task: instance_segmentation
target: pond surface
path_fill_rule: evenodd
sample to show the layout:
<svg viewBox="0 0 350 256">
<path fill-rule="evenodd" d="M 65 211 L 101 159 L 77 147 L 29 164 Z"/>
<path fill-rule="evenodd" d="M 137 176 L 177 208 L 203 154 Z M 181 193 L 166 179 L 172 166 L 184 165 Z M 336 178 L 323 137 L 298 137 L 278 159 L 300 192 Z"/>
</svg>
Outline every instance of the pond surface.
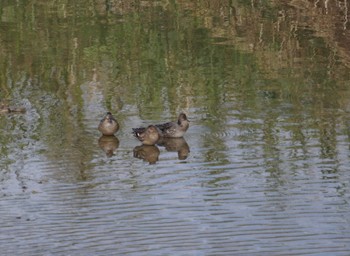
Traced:
<svg viewBox="0 0 350 256">
<path fill-rule="evenodd" d="M 0 6 L 0 103 L 26 108 L 26 113 L 0 114 L 0 252 L 4 255 L 349 255 L 350 247 L 350 37 L 347 2 L 336 1 L 208 1 L 92 1 L 1 1 Z M 173 139 L 152 147 L 141 147 L 130 128 L 174 120 L 183 110 L 192 122 L 183 139 Z M 96 127 L 107 111 L 111 111 L 122 126 L 115 137 L 102 137 Z"/>
</svg>

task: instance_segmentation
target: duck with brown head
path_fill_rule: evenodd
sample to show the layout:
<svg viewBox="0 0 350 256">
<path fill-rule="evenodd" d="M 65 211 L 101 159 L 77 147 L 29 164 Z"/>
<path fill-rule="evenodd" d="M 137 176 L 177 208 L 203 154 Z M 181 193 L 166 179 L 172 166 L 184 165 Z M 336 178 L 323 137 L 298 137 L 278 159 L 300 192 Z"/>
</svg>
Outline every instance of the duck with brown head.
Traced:
<svg viewBox="0 0 350 256">
<path fill-rule="evenodd" d="M 173 138 L 181 138 L 185 134 L 189 127 L 189 121 L 185 113 L 180 113 L 177 121 L 169 122 L 155 125 L 158 129 L 160 133 L 160 136 L 164 137 Z M 139 127 L 141 128 L 133 128 L 133 130 L 134 134 L 143 132 L 147 129 L 143 127 Z"/>
<path fill-rule="evenodd" d="M 106 136 L 114 135 L 119 129 L 119 125 L 117 121 L 110 112 L 107 112 L 107 113 L 103 119 L 100 122 L 98 129 L 103 135 L 108 135 Z"/>
<path fill-rule="evenodd" d="M 159 130 L 156 126 L 152 125 L 151 125 L 139 132 L 134 132 L 135 137 L 141 141 L 143 145 L 154 145 L 158 141 L 160 137 Z"/>
</svg>

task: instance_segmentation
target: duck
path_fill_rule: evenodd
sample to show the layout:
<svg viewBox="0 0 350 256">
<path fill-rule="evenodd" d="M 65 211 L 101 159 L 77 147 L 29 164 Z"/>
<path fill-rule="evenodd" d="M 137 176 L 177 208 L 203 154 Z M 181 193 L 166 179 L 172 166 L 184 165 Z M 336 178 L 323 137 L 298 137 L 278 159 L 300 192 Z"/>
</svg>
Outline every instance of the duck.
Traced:
<svg viewBox="0 0 350 256">
<path fill-rule="evenodd" d="M 143 145 L 155 145 L 159 139 L 160 137 L 160 132 L 158 128 L 154 125 L 149 125 L 149 126 L 141 131 L 137 132 L 134 132 L 135 137 L 142 142 Z"/>
<path fill-rule="evenodd" d="M 103 135 L 110 136 L 115 134 L 119 129 L 119 125 L 117 121 L 110 112 L 107 112 L 105 116 L 100 122 L 98 129 Z"/>
<path fill-rule="evenodd" d="M 2 103 L 0 105 L 0 113 L 7 113 L 11 112 L 10 108 L 6 105 Z"/>
<path fill-rule="evenodd" d="M 25 113 L 26 111 L 27 110 L 23 107 L 10 107 L 6 104 L 4 103 L 0 103 L 0 113 L 5 113 L 3 114 L 10 113 Z"/>
<path fill-rule="evenodd" d="M 182 112 L 182 113 L 179 114 L 178 119 L 177 121 L 169 122 L 155 125 L 158 129 L 160 133 L 160 136 L 168 138 L 180 138 L 184 136 L 189 127 L 189 121 L 186 114 Z M 135 134 L 144 132 L 146 128 L 142 127 L 138 128 L 133 128 L 133 133 Z"/>
</svg>

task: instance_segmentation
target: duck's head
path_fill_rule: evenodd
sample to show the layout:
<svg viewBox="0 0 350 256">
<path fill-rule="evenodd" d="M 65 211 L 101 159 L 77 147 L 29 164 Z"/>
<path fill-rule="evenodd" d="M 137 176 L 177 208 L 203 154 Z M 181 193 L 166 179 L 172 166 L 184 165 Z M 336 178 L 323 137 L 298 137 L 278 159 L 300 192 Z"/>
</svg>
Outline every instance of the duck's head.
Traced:
<svg viewBox="0 0 350 256">
<path fill-rule="evenodd" d="M 187 115 L 185 113 L 181 112 L 178 117 L 178 125 L 183 126 L 189 126 L 189 122 L 191 122 L 187 119 Z"/>
<path fill-rule="evenodd" d="M 115 120 L 111 112 L 107 112 L 105 117 L 105 121 L 106 120 L 110 123 L 111 123 Z"/>
</svg>

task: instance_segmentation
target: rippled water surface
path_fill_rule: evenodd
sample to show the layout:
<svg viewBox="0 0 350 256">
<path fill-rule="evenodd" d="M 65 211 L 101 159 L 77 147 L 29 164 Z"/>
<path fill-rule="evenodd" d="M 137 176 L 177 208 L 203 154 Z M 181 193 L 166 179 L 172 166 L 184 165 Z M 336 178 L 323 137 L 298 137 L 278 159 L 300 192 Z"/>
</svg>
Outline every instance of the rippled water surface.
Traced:
<svg viewBox="0 0 350 256">
<path fill-rule="evenodd" d="M 0 3 L 0 103 L 14 107 L 26 107 L 26 113 L 0 113 L 0 250 L 2 255 L 350 255 L 350 188 L 349 37 L 346 2 L 286 1 L 251 1 L 248 5 L 237 1 L 183 1 L 174 4 L 164 1 L 131 1 L 123 2 L 110 0 L 87 3 L 82 1 L 27 1 L 23 3 L 7 1 Z M 191 126 L 183 138 L 165 140 L 154 146 L 143 146 L 132 135 L 130 128 L 174 120 L 182 110 L 187 113 Z M 97 129 L 100 119 L 110 110 L 122 126 L 116 136 L 102 137 Z"/>
</svg>

